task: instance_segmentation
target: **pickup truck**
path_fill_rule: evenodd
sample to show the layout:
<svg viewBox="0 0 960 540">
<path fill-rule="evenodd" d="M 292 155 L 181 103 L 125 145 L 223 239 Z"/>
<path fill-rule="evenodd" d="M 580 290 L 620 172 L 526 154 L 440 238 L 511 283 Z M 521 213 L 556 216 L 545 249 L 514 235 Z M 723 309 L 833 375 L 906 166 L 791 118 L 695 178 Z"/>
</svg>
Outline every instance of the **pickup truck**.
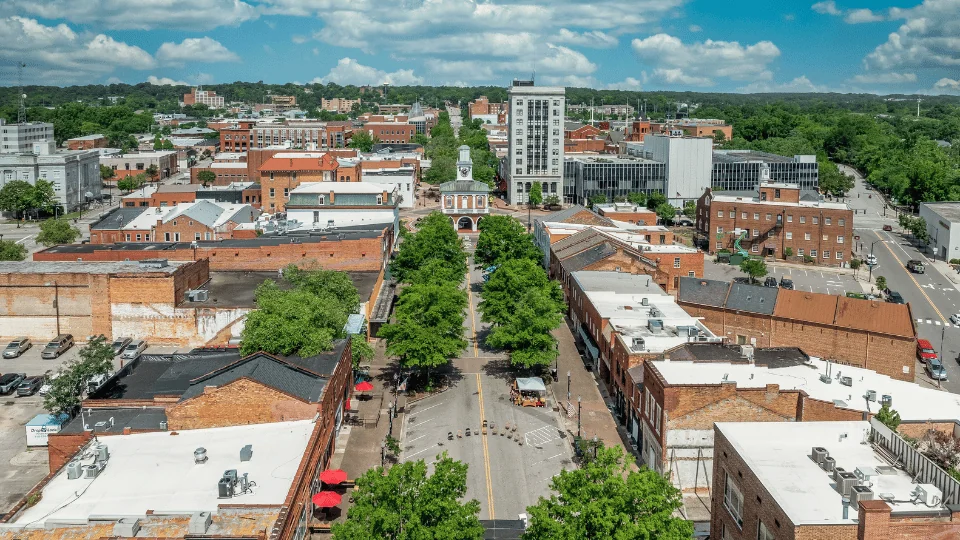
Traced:
<svg viewBox="0 0 960 540">
<path fill-rule="evenodd" d="M 909 260 L 906 266 L 912 272 L 916 273 L 921 274 L 925 273 L 925 268 L 923 262 L 919 260 Z"/>
</svg>

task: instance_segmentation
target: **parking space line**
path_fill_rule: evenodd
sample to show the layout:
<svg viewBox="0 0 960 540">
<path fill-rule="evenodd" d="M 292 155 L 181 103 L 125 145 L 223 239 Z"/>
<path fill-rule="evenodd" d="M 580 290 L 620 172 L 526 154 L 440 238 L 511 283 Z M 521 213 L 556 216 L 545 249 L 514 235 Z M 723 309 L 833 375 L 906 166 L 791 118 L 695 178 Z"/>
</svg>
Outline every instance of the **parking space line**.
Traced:
<svg viewBox="0 0 960 540">
<path fill-rule="evenodd" d="M 435 419 L 436 418 L 432 418 L 426 421 L 420 422 L 416 424 L 410 426 L 408 427 L 413 428 L 431 421 Z"/>
<path fill-rule="evenodd" d="M 424 409 L 420 410 L 410 411 L 412 412 L 421 413 L 425 411 L 444 404 L 445 403 L 440 403 L 433 405 Z"/>
<path fill-rule="evenodd" d="M 425 437 L 426 437 L 426 435 L 422 435 L 420 436 L 415 438 L 405 442 L 409 443 L 412 443 L 416 441 Z"/>
<path fill-rule="evenodd" d="M 404 458 L 407 462 L 412 457 L 422 453 L 433 449 L 433 446 L 431 446 L 424 448 L 424 449 L 414 453 L 413 454 L 405 455 Z"/>
</svg>

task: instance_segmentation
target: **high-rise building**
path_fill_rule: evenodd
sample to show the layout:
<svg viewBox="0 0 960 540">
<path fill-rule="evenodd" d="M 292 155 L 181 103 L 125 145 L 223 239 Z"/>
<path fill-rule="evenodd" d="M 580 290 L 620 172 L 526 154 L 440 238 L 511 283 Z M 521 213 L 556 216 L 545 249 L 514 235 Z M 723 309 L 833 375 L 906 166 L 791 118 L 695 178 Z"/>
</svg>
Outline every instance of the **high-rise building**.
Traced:
<svg viewBox="0 0 960 540">
<path fill-rule="evenodd" d="M 52 123 L 36 122 L 32 122 L 20 124 L 7 124 L 0 119 L 0 153 L 15 153 L 32 152 L 34 143 L 38 142 L 54 140 L 54 129 Z"/>
<path fill-rule="evenodd" d="M 507 91 L 509 112 L 508 116 L 509 152 L 501 166 L 501 176 L 507 180 L 507 189 L 510 204 L 527 203 L 532 184 L 539 182 L 544 193 L 555 194 L 562 193 L 564 159 L 563 130 L 565 87 L 536 87 L 533 81 L 514 80 Z"/>
<path fill-rule="evenodd" d="M 211 109 L 222 109 L 225 105 L 225 101 L 223 97 L 217 95 L 215 91 L 203 90 L 199 88 L 194 88 L 191 92 L 183 95 L 183 103 L 187 105 L 202 104 L 206 105 Z"/>
</svg>

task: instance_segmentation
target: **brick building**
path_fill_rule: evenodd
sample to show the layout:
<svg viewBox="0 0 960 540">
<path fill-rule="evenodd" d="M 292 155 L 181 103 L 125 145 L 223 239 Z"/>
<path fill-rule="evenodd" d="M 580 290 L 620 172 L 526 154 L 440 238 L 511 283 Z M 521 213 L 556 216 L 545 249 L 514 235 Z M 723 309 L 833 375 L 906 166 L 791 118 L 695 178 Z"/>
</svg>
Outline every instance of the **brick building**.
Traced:
<svg viewBox="0 0 960 540">
<path fill-rule="evenodd" d="M 223 152 L 244 152 L 250 149 L 251 134 L 250 131 L 257 123 L 252 120 L 235 120 L 219 128 L 220 140 L 220 150 Z"/>
<path fill-rule="evenodd" d="M 714 430 L 715 462 L 712 479 L 711 537 L 735 540 L 771 539 L 800 540 L 855 540 L 955 538 L 960 536 L 960 483 L 879 422 L 875 420 L 838 422 L 717 423 Z"/>
<path fill-rule="evenodd" d="M 677 302 L 693 316 L 700 318 L 716 335 L 725 337 L 730 343 L 752 345 L 759 347 L 802 347 L 806 353 L 843 364 L 869 369 L 896 379 L 913 381 L 916 350 L 916 328 L 909 304 L 904 305 L 775 288 L 694 278 L 681 278 Z"/>
<path fill-rule="evenodd" d="M 198 87 L 191 90 L 191 92 L 183 95 L 183 104 L 188 105 L 201 104 L 205 105 L 211 109 L 223 109 L 225 104 L 223 97 L 217 95 L 215 91 L 203 90 Z"/>
<path fill-rule="evenodd" d="M 709 246 L 710 254 L 722 249 L 736 251 L 737 239 L 743 251 L 755 256 L 771 256 L 790 260 L 813 262 L 823 265 L 844 265 L 852 259 L 853 247 L 853 212 L 845 203 L 800 200 L 800 188 L 792 184 L 761 183 L 757 197 L 730 196 L 708 189 L 697 202 L 696 227 L 698 234 Z"/>
<path fill-rule="evenodd" d="M 508 111 L 509 103 L 507 102 L 490 102 L 487 96 L 479 96 L 478 98 L 468 104 L 469 115 L 472 120 L 476 116 L 497 115 L 504 114 Z"/>
<path fill-rule="evenodd" d="M 110 167 L 114 172 L 114 176 L 106 182 L 115 183 L 119 180 L 127 177 L 145 173 L 151 165 L 157 167 L 158 175 L 152 180 L 158 180 L 168 178 L 178 173 L 179 169 L 178 155 L 177 151 L 160 151 L 142 152 L 134 154 L 122 154 L 114 156 L 100 156 L 100 165 Z"/>
<path fill-rule="evenodd" d="M 359 158 L 360 154 L 359 150 L 350 148 L 332 149 L 321 152 L 305 152 L 280 146 L 267 148 L 255 148 L 247 152 L 246 159 L 248 180 L 253 181 L 260 178 L 260 167 L 269 160 L 274 157 L 284 157 L 288 158 L 305 157 L 314 157 L 318 159 L 324 154 L 328 154 L 336 158 Z"/>
<path fill-rule="evenodd" d="M 108 140 L 105 136 L 98 134 L 94 134 L 70 139 L 66 140 L 67 150 L 89 150 L 103 148 L 107 148 L 108 144 Z"/>
<path fill-rule="evenodd" d="M 326 111 L 343 114 L 350 113 L 355 105 L 359 106 L 361 103 L 361 99 L 333 98 L 331 99 L 321 98 L 321 109 Z"/>
<path fill-rule="evenodd" d="M 361 129 L 368 132 L 371 136 L 383 143 L 394 144 L 403 144 L 410 143 L 416 133 L 416 126 L 405 122 L 368 122 Z"/>
<path fill-rule="evenodd" d="M 248 163 L 236 161 L 238 162 L 214 162 L 203 165 L 194 166 L 190 168 L 190 182 L 193 184 L 201 184 L 199 175 L 201 171 L 212 171 L 215 175 L 215 179 L 211 185 L 218 186 L 227 185 L 236 182 L 245 182 L 249 180 L 249 171 L 250 167 Z M 257 175 L 254 179 L 260 178 Z"/>
<path fill-rule="evenodd" d="M 608 204 L 595 205 L 596 212 L 600 215 L 618 221 L 639 225 L 646 225 L 650 226 L 657 225 L 658 218 L 655 212 L 643 206 L 635 205 L 631 203 L 612 203 Z"/>
<path fill-rule="evenodd" d="M 320 182 L 358 182 L 360 178 L 360 167 L 356 162 L 341 164 L 331 152 L 322 154 L 283 154 L 272 157 L 259 167 L 259 174 L 261 189 L 261 203 L 264 210 L 272 213 L 284 210 L 291 192 L 302 184 Z"/>
<path fill-rule="evenodd" d="M 732 129 L 732 125 L 726 124 L 723 120 L 709 119 L 683 119 L 679 120 L 658 123 L 656 122 L 650 123 L 651 130 L 657 133 L 666 134 L 673 134 L 694 137 L 707 137 L 716 138 L 718 133 L 722 134 L 724 140 L 728 141 L 733 138 Z"/>
<path fill-rule="evenodd" d="M 261 212 L 248 204 L 219 203 L 209 199 L 203 199 L 175 204 L 166 201 L 186 198 L 195 199 L 196 191 L 162 193 L 158 191 L 151 196 L 151 201 L 157 201 L 157 205 L 148 207 L 141 206 L 118 208 L 106 214 L 99 220 L 90 225 L 90 243 L 139 242 L 174 241 L 227 240 L 233 237 L 232 232 L 239 225 L 253 222 Z"/>
<path fill-rule="evenodd" d="M 256 148 L 266 148 L 278 145 L 286 145 L 290 148 L 306 150 L 327 150 L 347 147 L 353 130 L 351 122 L 339 121 L 324 122 L 308 121 L 287 121 L 281 124 L 258 124 L 251 129 L 249 149 Z"/>
<path fill-rule="evenodd" d="M 220 241 L 199 241 L 194 248 L 187 239 L 181 242 L 99 243 L 58 245 L 33 254 L 34 261 L 93 262 L 121 262 L 127 260 L 136 261 L 160 257 L 173 261 L 189 261 L 206 260 L 211 270 L 228 272 L 253 271 L 274 272 L 290 264 L 307 268 L 319 265 L 326 269 L 360 272 L 380 272 L 385 269 L 389 255 L 392 250 L 393 230 L 389 228 L 356 228 L 318 235 L 298 235 L 278 236 L 270 233 L 251 239 Z"/>
</svg>

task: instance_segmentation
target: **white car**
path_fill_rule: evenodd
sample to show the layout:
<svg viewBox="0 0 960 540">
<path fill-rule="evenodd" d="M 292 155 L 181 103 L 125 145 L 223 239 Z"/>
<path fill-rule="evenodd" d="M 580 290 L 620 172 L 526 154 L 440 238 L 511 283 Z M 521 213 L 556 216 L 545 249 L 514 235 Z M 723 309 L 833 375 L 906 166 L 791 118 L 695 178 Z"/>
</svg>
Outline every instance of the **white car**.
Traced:
<svg viewBox="0 0 960 540">
<path fill-rule="evenodd" d="M 878 262 L 876 256 L 872 255 L 868 255 L 866 259 L 866 261 L 867 265 L 871 266 L 875 266 Z"/>
<path fill-rule="evenodd" d="M 952 324 L 959 325 L 960 325 L 960 313 L 958 313 L 950 316 L 949 320 Z"/>
<path fill-rule="evenodd" d="M 59 377 L 60 373 L 58 372 L 50 376 L 40 388 L 38 392 L 39 396 L 46 396 L 49 392 L 52 386 L 52 382 Z"/>
</svg>

